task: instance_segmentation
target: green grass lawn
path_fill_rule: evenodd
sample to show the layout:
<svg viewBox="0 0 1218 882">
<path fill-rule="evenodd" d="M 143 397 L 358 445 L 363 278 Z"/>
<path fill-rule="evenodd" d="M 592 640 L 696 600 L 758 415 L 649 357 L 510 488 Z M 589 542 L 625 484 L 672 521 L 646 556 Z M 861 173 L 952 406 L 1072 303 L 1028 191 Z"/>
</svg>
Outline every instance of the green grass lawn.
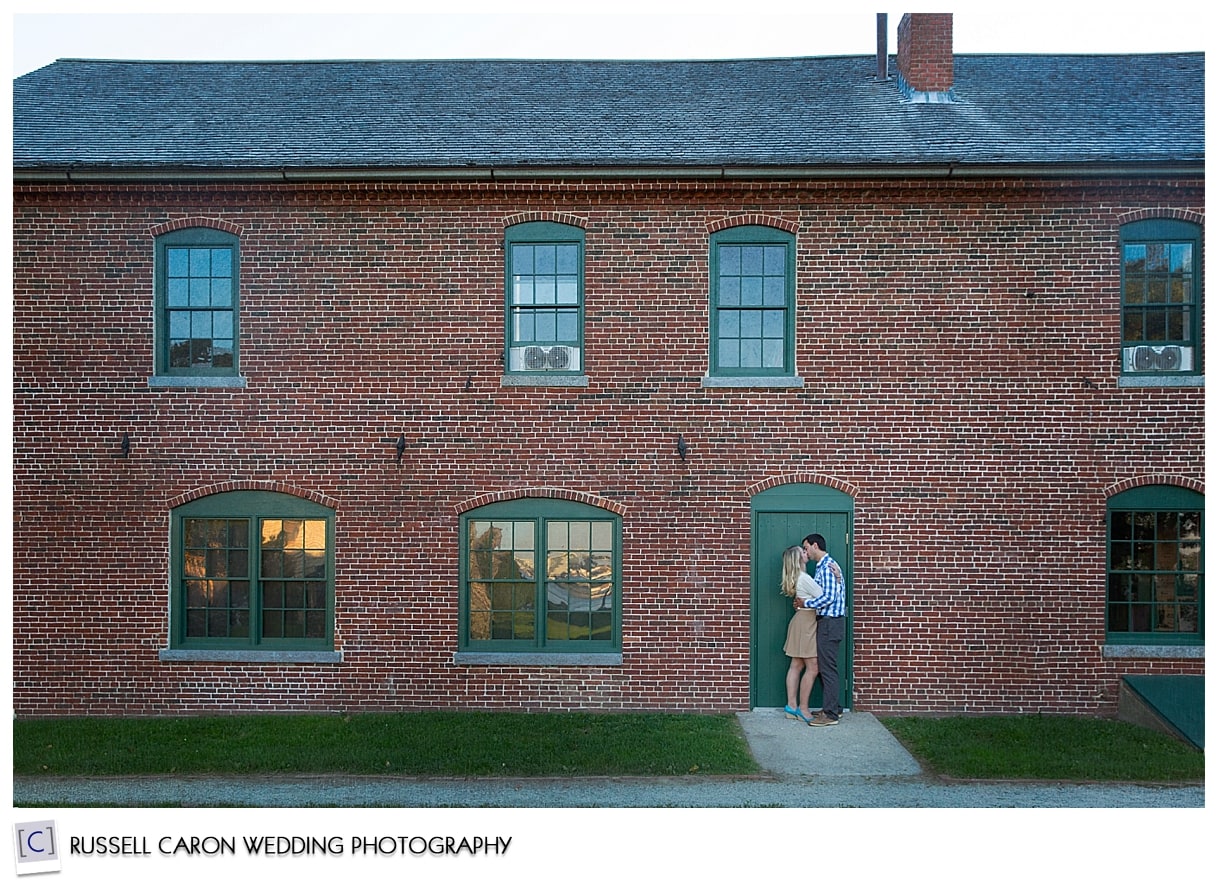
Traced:
<svg viewBox="0 0 1218 882">
<path fill-rule="evenodd" d="M 14 775 L 79 776 L 308 773 L 385 774 L 409 776 L 619 776 L 738 775 L 759 773 L 735 715 L 571 713 L 422 712 L 398 714 L 306 715 L 244 715 L 217 717 L 19 719 L 13 723 Z M 1093 718 L 1031 715 L 994 717 L 894 717 L 881 720 L 930 773 L 956 778 L 1099 781 L 1179 782 L 1204 780 L 1204 754 L 1168 736 L 1118 721 Z"/>
<path fill-rule="evenodd" d="M 750 754 L 739 723 L 733 715 L 443 712 L 395 714 L 307 715 L 255 715 L 173 718 L 75 718 L 19 720 L 14 723 L 14 775 L 112 776 L 116 775 L 312 773 L 387 774 L 425 776 L 569 776 L 640 775 L 644 776 L 753 774 L 761 771 Z"/>
<path fill-rule="evenodd" d="M 881 720 L 928 771 L 953 778 L 1157 782 L 1203 781 L 1204 777 L 1204 753 L 1168 735 L 1119 721 L 1087 717 L 1023 715 L 979 717 L 889 717 Z"/>
</svg>

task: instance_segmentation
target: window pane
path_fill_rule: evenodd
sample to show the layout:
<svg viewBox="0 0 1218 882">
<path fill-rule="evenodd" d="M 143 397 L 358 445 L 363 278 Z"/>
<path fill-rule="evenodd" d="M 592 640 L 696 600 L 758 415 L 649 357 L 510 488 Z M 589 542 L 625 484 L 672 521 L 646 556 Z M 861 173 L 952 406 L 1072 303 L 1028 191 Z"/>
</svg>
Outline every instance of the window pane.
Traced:
<svg viewBox="0 0 1218 882">
<path fill-rule="evenodd" d="M 191 317 L 192 313 L 184 311 L 173 311 L 169 313 L 169 330 L 171 338 L 176 339 L 186 339 L 190 337 Z"/>
<path fill-rule="evenodd" d="M 1124 259 L 1126 272 L 1133 272 L 1140 273 L 1145 271 L 1146 265 L 1146 254 L 1147 250 L 1145 244 L 1127 244 L 1124 248 Z"/>
<path fill-rule="evenodd" d="M 514 342 L 533 342 L 536 338 L 533 316 L 531 312 L 526 312 L 514 311 L 512 315 L 513 319 L 513 331 L 512 338 Z"/>
<path fill-rule="evenodd" d="M 763 302 L 765 306 L 786 306 L 785 283 L 785 277 L 769 277 L 764 280 L 764 289 Z"/>
<path fill-rule="evenodd" d="M 578 343 L 578 318 L 577 313 L 571 310 L 564 310 L 557 313 L 557 329 L 556 340 L 571 343 Z"/>
<path fill-rule="evenodd" d="M 215 277 L 220 277 L 231 276 L 232 268 L 232 252 L 229 248 L 211 249 L 210 259 L 211 258 L 210 274 Z"/>
<path fill-rule="evenodd" d="M 535 315 L 535 331 L 537 340 L 549 342 L 557 340 L 557 315 L 555 311 L 551 310 L 540 310 Z"/>
<path fill-rule="evenodd" d="M 740 270 L 741 274 L 746 276 L 753 275 L 761 275 L 763 266 L 763 248 L 759 246 L 744 246 L 740 249 L 741 255 L 741 265 Z"/>
<path fill-rule="evenodd" d="M 1167 247 L 1162 243 L 1150 243 L 1145 246 L 1146 264 L 1146 272 L 1159 272 L 1164 271 L 1168 268 L 1167 251 Z"/>
<path fill-rule="evenodd" d="M 210 249 L 200 248 L 191 248 L 189 255 L 190 266 L 189 270 L 191 277 L 203 277 L 210 276 L 210 269 L 211 265 L 210 261 L 211 253 Z"/>
<path fill-rule="evenodd" d="M 784 311 L 778 310 L 765 310 L 763 313 L 763 330 L 762 335 L 767 338 L 776 338 L 780 340 L 784 337 L 786 315 Z"/>
<path fill-rule="evenodd" d="M 736 310 L 724 310 L 719 313 L 718 331 L 720 338 L 738 338 L 740 335 L 740 312 Z"/>
<path fill-rule="evenodd" d="M 719 293 L 719 305 L 726 307 L 741 306 L 741 280 L 737 277 L 729 277 L 720 280 Z"/>
<path fill-rule="evenodd" d="M 1124 285 L 1124 297 L 1126 304 L 1133 305 L 1138 305 L 1146 302 L 1146 286 L 1144 276 L 1133 276 L 1127 275 Z"/>
<path fill-rule="evenodd" d="M 578 304 L 578 280 L 576 276 L 559 276 L 557 279 L 556 299 L 559 304 Z"/>
<path fill-rule="evenodd" d="M 557 245 L 556 252 L 556 273 L 571 275 L 577 274 L 579 269 L 578 264 L 579 246 L 573 244 Z"/>
<path fill-rule="evenodd" d="M 189 280 L 182 278 L 174 278 L 167 281 L 167 305 L 170 307 L 183 307 L 189 305 Z"/>
<path fill-rule="evenodd" d="M 761 306 L 763 295 L 763 280 L 759 277 L 745 277 L 740 280 L 741 288 L 741 305 L 746 306 Z"/>
<path fill-rule="evenodd" d="M 587 522 L 578 521 L 569 523 L 569 537 L 570 547 L 576 549 L 585 550 L 589 548 L 591 535 L 591 525 Z"/>
<path fill-rule="evenodd" d="M 231 294 L 232 290 L 231 279 L 213 279 L 211 283 L 211 292 L 210 305 L 215 306 L 230 306 L 232 302 Z"/>
<path fill-rule="evenodd" d="M 166 251 L 167 273 L 168 277 L 174 277 L 181 278 L 189 275 L 189 249 L 178 247 L 168 247 Z"/>
<path fill-rule="evenodd" d="M 529 245 L 512 245 L 512 269 L 513 273 L 523 276 L 527 276 L 533 274 L 534 270 L 534 247 Z"/>
<path fill-rule="evenodd" d="M 771 245 L 764 248 L 763 261 L 763 275 L 774 277 L 786 277 L 786 247 L 779 245 Z"/>
<path fill-rule="evenodd" d="M 530 305 L 535 302 L 534 287 L 532 277 L 513 276 L 513 303 L 517 305 Z"/>
<path fill-rule="evenodd" d="M 720 274 L 725 276 L 730 275 L 739 275 L 741 270 L 741 250 L 739 246 L 721 246 L 718 250 Z"/>
<path fill-rule="evenodd" d="M 1127 310 L 1124 317 L 1123 326 L 1123 334 L 1124 340 L 1131 342 L 1138 342 L 1146 339 L 1145 332 L 1145 325 L 1142 313 L 1136 310 Z"/>
<path fill-rule="evenodd" d="M 192 278 L 189 283 L 189 305 L 195 307 L 205 307 L 211 305 L 211 283 L 209 279 L 203 278 Z"/>
<path fill-rule="evenodd" d="M 1191 273 L 1192 269 L 1192 247 L 1191 243 L 1178 243 L 1169 245 L 1170 250 L 1169 269 L 1172 273 Z"/>
<path fill-rule="evenodd" d="M 556 281 L 553 277 L 537 277 L 534 284 L 535 300 L 536 304 L 554 304 L 557 298 Z"/>
</svg>

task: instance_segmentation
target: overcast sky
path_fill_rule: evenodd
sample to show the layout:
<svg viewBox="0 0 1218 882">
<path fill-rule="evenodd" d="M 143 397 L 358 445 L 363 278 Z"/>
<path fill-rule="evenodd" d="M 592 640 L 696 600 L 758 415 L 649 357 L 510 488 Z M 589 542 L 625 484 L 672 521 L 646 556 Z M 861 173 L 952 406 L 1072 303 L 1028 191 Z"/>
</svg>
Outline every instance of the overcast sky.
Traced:
<svg viewBox="0 0 1218 882">
<path fill-rule="evenodd" d="M 767 0 L 764 13 L 712 13 L 716 5 L 668 0 L 570 3 L 526 3 L 422 2 L 398 4 L 405 14 L 296 14 L 276 10 L 309 10 L 310 3 L 279 4 L 250 0 L 242 14 L 177 14 L 107 13 L 15 14 L 12 18 L 13 76 L 18 76 L 62 58 L 145 59 L 239 59 L 586 58 L 710 58 L 872 54 L 876 47 L 876 13 L 844 12 L 848 4 Z M 1203 51 L 1207 30 L 1197 12 L 1170 4 L 1136 5 L 1085 3 L 956 4 L 953 42 L 958 53 L 1071 53 Z M 895 29 L 902 12 L 888 12 L 890 52 L 896 51 Z M 360 2 L 326 5 L 358 10 Z M 583 14 L 560 14 L 549 10 L 586 10 Z M 138 9 L 140 5 L 118 4 L 119 9 Z M 73 4 L 57 4 L 54 9 L 71 9 Z"/>
</svg>

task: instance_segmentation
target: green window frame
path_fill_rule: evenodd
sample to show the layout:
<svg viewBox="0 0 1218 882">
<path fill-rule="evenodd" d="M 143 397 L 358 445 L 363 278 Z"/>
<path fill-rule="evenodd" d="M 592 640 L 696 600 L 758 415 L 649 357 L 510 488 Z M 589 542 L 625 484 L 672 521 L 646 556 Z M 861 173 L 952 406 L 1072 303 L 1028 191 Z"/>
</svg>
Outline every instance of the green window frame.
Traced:
<svg viewBox="0 0 1218 882">
<path fill-rule="evenodd" d="M 1201 230 L 1196 224 L 1176 220 L 1158 219 L 1132 223 L 1121 227 L 1121 300 L 1122 320 L 1121 363 L 1123 375 L 1161 377 L 1197 375 L 1202 373 L 1201 323 L 1202 319 L 1201 250 Z"/>
<path fill-rule="evenodd" d="M 772 227 L 744 225 L 715 232 L 710 238 L 710 372 L 712 376 L 790 377 L 794 375 L 795 307 L 795 236 Z"/>
<path fill-rule="evenodd" d="M 1175 486 L 1158 485 L 1135 488 L 1110 497 L 1107 508 L 1107 579 L 1106 618 L 1107 640 L 1112 643 L 1200 645 L 1204 644 L 1204 574 L 1203 533 L 1204 497 L 1199 493 Z"/>
<path fill-rule="evenodd" d="M 555 374 L 570 375 L 583 373 L 584 353 L 584 268 L 585 232 L 578 227 L 552 222 L 529 222 L 510 226 L 505 232 L 505 364 L 508 372 L 544 375 Z"/>
<path fill-rule="evenodd" d="M 591 505 L 565 500 L 528 498 L 487 505 L 462 515 L 460 527 L 460 646 L 461 650 L 530 653 L 560 652 L 608 653 L 621 651 L 620 517 Z"/>
<path fill-rule="evenodd" d="M 155 245 L 155 331 L 156 373 L 163 376 L 235 377 L 239 370 L 239 242 L 235 235 L 214 228 L 197 227 L 173 231 L 157 237 Z"/>
<path fill-rule="evenodd" d="M 205 496 L 174 509 L 171 520 L 171 647 L 187 649 L 282 650 L 332 649 L 334 634 L 334 512 L 313 501 L 275 492 L 234 491 Z"/>
</svg>

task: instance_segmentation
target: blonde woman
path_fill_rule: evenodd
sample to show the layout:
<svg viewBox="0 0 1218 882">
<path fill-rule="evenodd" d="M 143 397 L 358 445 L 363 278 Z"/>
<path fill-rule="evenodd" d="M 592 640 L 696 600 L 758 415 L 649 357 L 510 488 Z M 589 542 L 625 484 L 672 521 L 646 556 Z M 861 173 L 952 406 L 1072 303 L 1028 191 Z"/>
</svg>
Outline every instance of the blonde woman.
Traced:
<svg viewBox="0 0 1218 882">
<path fill-rule="evenodd" d="M 797 609 L 790 621 L 783 652 L 791 659 L 786 678 L 787 703 L 784 709 L 787 717 L 809 723 L 813 715 L 808 705 L 812 689 L 818 673 L 817 652 L 817 616 L 813 609 Z M 822 589 L 806 571 L 807 556 L 801 545 L 787 548 L 783 555 L 781 590 L 785 596 L 803 600 L 818 597 Z"/>
</svg>

